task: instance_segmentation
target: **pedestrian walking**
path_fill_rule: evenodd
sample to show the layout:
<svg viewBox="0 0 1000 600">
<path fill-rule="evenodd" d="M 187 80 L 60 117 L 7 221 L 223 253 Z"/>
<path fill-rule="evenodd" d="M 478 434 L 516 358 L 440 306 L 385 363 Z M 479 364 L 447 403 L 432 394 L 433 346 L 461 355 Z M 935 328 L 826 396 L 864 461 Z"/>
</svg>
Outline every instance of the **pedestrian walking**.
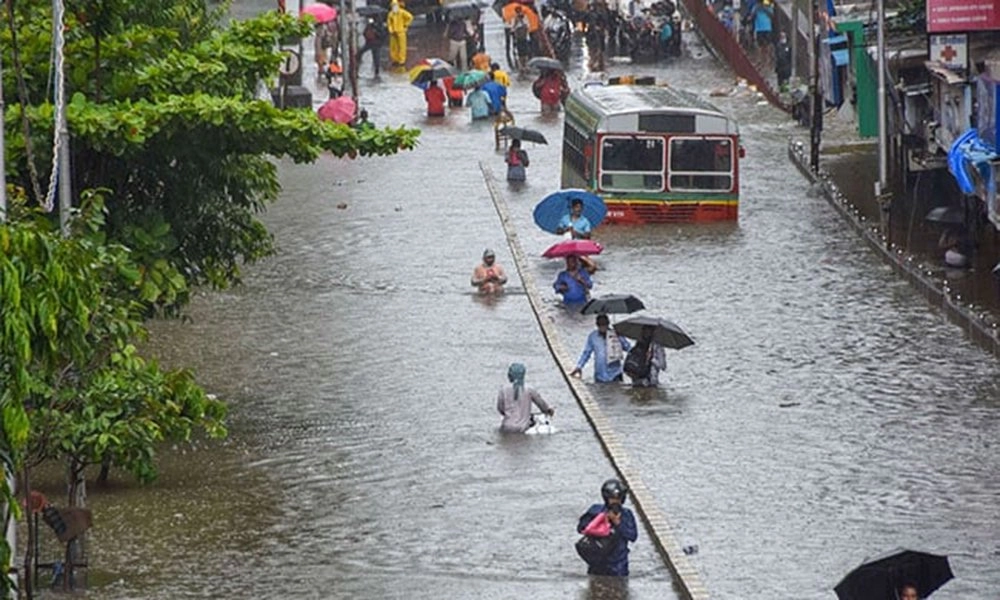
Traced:
<svg viewBox="0 0 1000 600">
<path fill-rule="evenodd" d="M 387 30 L 389 34 L 389 53 L 392 64 L 399 66 L 405 65 L 407 54 L 407 35 L 408 29 L 413 19 L 412 13 L 400 7 L 398 0 L 392 0 L 390 10 L 386 18 Z"/>
<path fill-rule="evenodd" d="M 792 70 L 792 52 L 787 40 L 786 32 L 782 31 L 778 34 L 778 39 L 775 45 L 775 69 L 779 92 L 788 92 L 788 84 Z"/>
<path fill-rule="evenodd" d="M 529 158 L 526 151 L 522 149 L 520 140 L 515 139 L 511 141 L 510 146 L 506 154 L 505 161 L 508 166 L 507 173 L 507 181 L 514 182 L 522 182 L 526 180 L 526 167 L 529 166 Z"/>
<path fill-rule="evenodd" d="M 370 53 L 372 58 L 374 77 L 380 76 L 381 56 L 381 50 L 388 35 L 384 24 L 379 20 L 368 18 L 362 34 L 364 43 L 358 52 L 357 57 L 359 65 L 365 53 Z"/>
<path fill-rule="evenodd" d="M 593 504 L 578 520 L 577 532 L 581 534 L 593 520 L 603 514 L 610 525 L 611 547 L 604 558 L 588 564 L 588 575 L 624 577 L 629 576 L 629 562 L 628 557 L 630 550 L 628 544 L 636 542 L 638 531 L 633 511 L 624 506 L 628 493 L 628 488 L 618 479 L 609 479 L 603 483 L 601 489 L 602 503 Z"/>
<path fill-rule="evenodd" d="M 623 380 L 623 364 L 626 352 L 632 348 L 628 340 L 614 332 L 609 332 L 609 317 L 605 314 L 598 314 L 595 321 L 596 329 L 589 334 L 583 350 L 575 368 L 571 371 L 570 376 L 580 377 L 584 366 L 593 355 L 594 361 L 594 380 L 598 383 L 608 383 Z"/>
<path fill-rule="evenodd" d="M 509 366 L 507 376 L 510 383 L 500 388 L 497 399 L 497 409 L 502 417 L 500 431 L 508 433 L 524 433 L 532 426 L 531 405 L 536 405 L 542 413 L 550 417 L 554 415 L 554 410 L 534 388 L 526 387 L 524 381 L 526 369 L 522 363 L 513 363 Z"/>
</svg>

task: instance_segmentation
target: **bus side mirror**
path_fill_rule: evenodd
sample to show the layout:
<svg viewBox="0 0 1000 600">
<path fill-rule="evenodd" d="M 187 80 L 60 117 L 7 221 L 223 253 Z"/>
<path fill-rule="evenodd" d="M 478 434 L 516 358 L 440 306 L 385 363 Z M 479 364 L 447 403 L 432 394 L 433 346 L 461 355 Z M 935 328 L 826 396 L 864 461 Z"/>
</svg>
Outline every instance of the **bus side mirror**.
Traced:
<svg viewBox="0 0 1000 600">
<path fill-rule="evenodd" d="M 738 155 L 740 159 L 745 158 L 746 154 L 745 148 L 744 148 L 741 144 L 738 149 Z"/>
</svg>

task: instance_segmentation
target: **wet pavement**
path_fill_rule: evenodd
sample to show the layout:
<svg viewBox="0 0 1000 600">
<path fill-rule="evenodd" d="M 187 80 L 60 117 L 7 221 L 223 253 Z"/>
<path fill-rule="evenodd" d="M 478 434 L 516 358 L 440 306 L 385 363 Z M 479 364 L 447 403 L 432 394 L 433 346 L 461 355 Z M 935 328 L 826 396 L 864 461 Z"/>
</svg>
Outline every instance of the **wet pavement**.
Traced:
<svg viewBox="0 0 1000 600">
<path fill-rule="evenodd" d="M 504 166 L 489 124 L 471 124 L 464 108 L 439 121 L 427 120 L 421 92 L 407 83 L 405 73 L 387 73 L 373 82 L 368 61 L 362 63 L 362 103 L 376 125 L 410 124 L 423 130 L 418 149 L 394 157 L 348 161 L 325 156 L 314 165 L 281 164 L 283 197 L 264 217 L 280 248 L 277 257 L 247 269 L 245 285 L 226 292 L 200 291 L 189 310 L 190 321 L 154 323 L 151 350 L 171 365 L 194 367 L 205 386 L 232 404 L 230 440 L 164 455 L 162 481 L 146 489 L 121 480 L 90 498 L 96 517 L 89 551 L 95 598 L 261 597 L 370 598 L 608 598 L 616 594 L 594 589 L 573 549 L 575 519 L 596 497 L 611 469 L 554 365 L 515 278 L 508 296 L 491 302 L 472 295 L 468 277 L 484 247 L 491 247 L 513 275 L 513 264 L 477 164 L 482 160 L 502 179 Z M 993 446 L 1000 437 L 1000 368 L 866 249 L 825 200 L 813 192 L 786 157 L 787 137 L 800 133 L 782 114 L 743 96 L 713 100 L 740 120 L 746 157 L 740 221 L 732 225 L 599 228 L 596 236 L 606 247 L 594 292 L 635 292 L 652 313 L 677 321 L 698 344 L 668 355 L 669 368 L 659 391 L 607 386 L 592 388 L 661 508 L 678 526 L 677 536 L 699 547 L 692 557 L 713 598 L 831 598 L 833 584 L 864 558 L 900 546 L 950 554 L 956 578 L 933 598 L 988 600 L 1000 585 L 1000 460 Z M 527 185 L 503 188 L 525 251 L 536 256 L 555 240 L 531 223 L 533 204 L 559 185 L 561 117 L 543 117 L 526 81 L 515 81 L 508 100 L 518 124 L 542 130 L 551 144 L 531 146 Z M 500 437 L 494 399 L 511 360 L 527 364 L 527 382 L 556 405 L 557 435 L 533 438 Z M 730 75 L 695 47 L 696 55 L 661 67 L 612 65 L 611 73 L 645 73 L 703 94 L 730 83 Z M 628 585 L 630 598 L 672 597 L 670 575 L 641 530 Z M 564 311 L 551 295 L 544 317 L 556 323 L 566 347 L 579 348 L 593 319 Z M 411 29 L 411 58 L 441 53 L 440 30 Z M 554 279 L 560 263 L 539 258 L 526 265 L 541 284 Z M 490 14 L 488 51 L 499 48 L 500 23 Z M 575 56 L 569 83 L 580 85 L 582 56 Z"/>
</svg>

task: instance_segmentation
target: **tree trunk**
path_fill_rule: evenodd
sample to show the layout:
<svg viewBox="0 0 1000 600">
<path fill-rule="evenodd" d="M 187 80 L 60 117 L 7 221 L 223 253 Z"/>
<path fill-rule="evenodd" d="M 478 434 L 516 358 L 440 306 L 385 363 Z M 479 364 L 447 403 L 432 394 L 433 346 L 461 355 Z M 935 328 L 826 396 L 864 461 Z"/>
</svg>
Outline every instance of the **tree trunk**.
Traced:
<svg viewBox="0 0 1000 600">
<path fill-rule="evenodd" d="M 69 464 L 68 475 L 69 482 L 68 493 L 68 507 L 86 508 L 86 484 L 84 474 L 85 464 L 71 457 Z M 74 587 L 75 566 L 83 553 L 85 533 L 81 533 L 78 537 L 66 543 L 65 564 L 63 583 L 63 590 L 68 591 Z"/>
</svg>

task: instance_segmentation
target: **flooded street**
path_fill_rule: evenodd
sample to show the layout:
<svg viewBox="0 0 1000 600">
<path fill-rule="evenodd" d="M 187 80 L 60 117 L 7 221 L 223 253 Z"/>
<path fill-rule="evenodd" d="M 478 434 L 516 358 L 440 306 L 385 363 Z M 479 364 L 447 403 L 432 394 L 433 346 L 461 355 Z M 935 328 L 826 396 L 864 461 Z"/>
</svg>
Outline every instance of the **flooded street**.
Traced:
<svg viewBox="0 0 1000 600">
<path fill-rule="evenodd" d="M 481 160 L 502 180 L 505 168 L 489 123 L 470 123 L 466 108 L 429 122 L 421 92 L 397 72 L 373 82 L 367 56 L 361 67 L 361 103 L 377 126 L 405 124 L 423 129 L 418 149 L 388 158 L 340 160 L 327 156 L 312 165 L 281 164 L 283 197 L 264 217 L 279 246 L 278 256 L 246 269 L 245 285 L 226 292 L 201 291 L 189 309 L 190 322 L 154 322 L 151 351 L 173 366 L 193 366 L 205 387 L 231 404 L 231 438 L 164 457 L 161 482 L 147 490 L 117 478 L 109 491 L 91 490 L 96 522 L 90 544 L 93 596 L 103 598 L 523 598 L 614 598 L 593 586 L 573 548 L 576 518 L 599 497 L 600 484 L 614 473 L 550 355 L 519 284 L 511 255 L 478 167 Z M 833 585 L 862 559 L 900 546 L 949 555 L 956 578 L 935 594 L 934 600 L 994 600 L 1000 587 L 1000 368 L 867 250 L 822 197 L 813 193 L 786 156 L 787 137 L 805 135 L 776 110 L 738 97 L 712 100 L 739 120 L 746 152 L 739 224 L 717 226 L 601 227 L 594 236 L 604 245 L 594 293 L 629 292 L 643 298 L 649 313 L 673 319 L 694 337 L 696 346 L 667 354 L 669 367 L 659 391 L 607 386 L 592 389 L 663 511 L 678 525 L 677 537 L 699 546 L 692 559 L 714 599 L 833 598 Z M 532 161 L 523 189 L 503 188 L 524 251 L 536 257 L 556 239 L 533 225 L 530 211 L 542 196 L 559 187 L 561 116 L 543 118 L 527 80 L 514 82 L 507 102 L 519 125 L 544 131 L 550 145 L 525 145 Z M 556 407 L 556 436 L 509 438 L 497 434 L 496 393 L 513 361 L 527 364 L 527 382 Z M 702 94 L 731 83 L 727 72 L 695 47 L 696 55 L 662 67 L 613 65 L 610 74 L 644 73 Z M 641 529 L 631 557 L 629 599 L 675 598 L 669 573 Z M 575 356 L 593 325 L 592 318 L 563 311 L 549 287 L 562 263 L 536 258 L 526 265 L 551 297 L 546 312 Z M 512 279 L 511 293 L 493 303 L 473 296 L 468 277 L 485 247 L 493 248 Z M 411 29 L 410 60 L 441 53 L 441 32 L 420 25 Z M 487 51 L 501 55 L 501 23 L 489 14 Z M 583 78 L 578 55 L 568 79 L 575 88 Z"/>
</svg>

